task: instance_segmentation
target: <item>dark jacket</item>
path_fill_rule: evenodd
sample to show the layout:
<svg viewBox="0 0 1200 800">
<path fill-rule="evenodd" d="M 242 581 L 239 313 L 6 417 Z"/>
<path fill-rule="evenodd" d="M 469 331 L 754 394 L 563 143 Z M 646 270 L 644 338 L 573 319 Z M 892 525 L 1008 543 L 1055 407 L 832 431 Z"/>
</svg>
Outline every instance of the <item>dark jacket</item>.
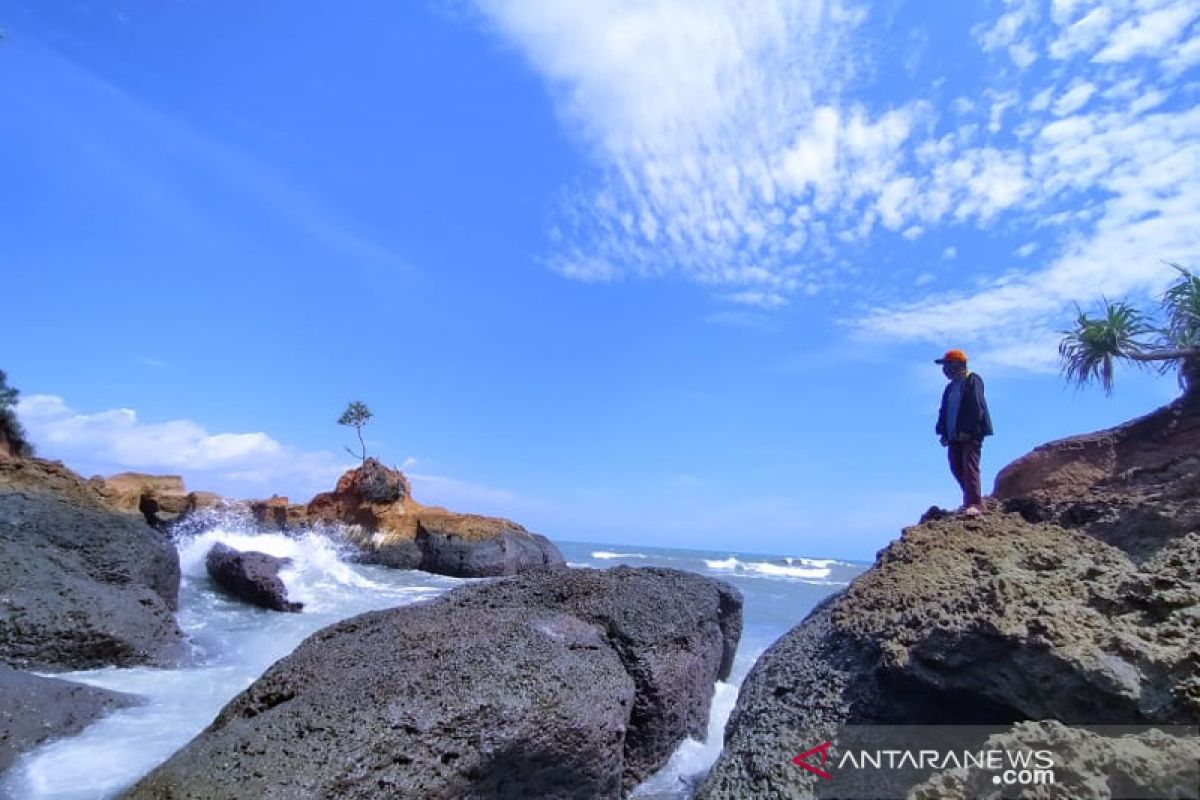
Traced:
<svg viewBox="0 0 1200 800">
<path fill-rule="evenodd" d="M 984 383 L 978 374 L 972 372 L 967 375 L 959 407 L 957 423 L 951 431 L 946 431 L 944 423 L 951 384 L 948 382 L 942 397 L 934 433 L 954 440 L 956 434 L 966 434 L 971 438 L 981 440 L 985 437 L 993 434 L 993 427 L 984 393 Z"/>
</svg>

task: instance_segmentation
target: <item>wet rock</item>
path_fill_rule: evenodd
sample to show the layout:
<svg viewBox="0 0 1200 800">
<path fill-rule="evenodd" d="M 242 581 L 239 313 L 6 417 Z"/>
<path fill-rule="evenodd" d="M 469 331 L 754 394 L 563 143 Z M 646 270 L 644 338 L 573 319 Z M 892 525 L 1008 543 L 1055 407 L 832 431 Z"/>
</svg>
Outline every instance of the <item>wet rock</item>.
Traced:
<svg viewBox="0 0 1200 800">
<path fill-rule="evenodd" d="M 254 551 L 241 552 L 218 542 L 209 551 L 206 557 L 206 569 L 211 578 L 220 586 L 235 597 L 253 605 L 277 611 L 298 612 L 302 610 L 303 603 L 289 601 L 286 587 L 279 575 L 280 570 L 290 565 L 291 559 L 277 557 Z"/>
<path fill-rule="evenodd" d="M 740 595 L 720 582 L 671 570 L 543 570 L 464 587 L 429 603 L 364 614 L 316 633 L 225 707 L 207 730 L 132 788 L 129 798 L 442 797 L 617 798 L 664 761 L 683 736 L 704 726 L 715 680 L 725 667 L 740 630 Z"/>
<path fill-rule="evenodd" d="M 107 665 L 170 664 L 179 656 L 183 638 L 174 618 L 180 576 L 178 556 L 171 543 L 137 517 L 111 510 L 99 489 L 56 463 L 27 461 L 15 473 L 0 465 L 0 635 L 0 662 L 23 668 L 52 670 L 93 668 Z"/>
<path fill-rule="evenodd" d="M 114 710 L 136 704 L 136 697 L 69 681 L 32 675 L 0 665 L 0 774 L 8 769 L 18 756 L 50 740 L 72 735 L 81 731 L 91 723 Z"/>
</svg>

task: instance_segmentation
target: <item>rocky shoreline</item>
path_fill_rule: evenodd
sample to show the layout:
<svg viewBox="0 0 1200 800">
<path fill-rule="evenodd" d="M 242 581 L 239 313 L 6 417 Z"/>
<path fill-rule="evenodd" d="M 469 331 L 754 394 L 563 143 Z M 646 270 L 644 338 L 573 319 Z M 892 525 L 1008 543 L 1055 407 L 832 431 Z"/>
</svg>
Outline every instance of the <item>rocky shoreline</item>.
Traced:
<svg viewBox="0 0 1200 800">
<path fill-rule="evenodd" d="M 187 645 L 175 620 L 180 566 L 170 532 L 204 527 L 209 514 L 239 514 L 265 530 L 299 531 L 315 525 L 356 549 L 360 561 L 484 579 L 429 602 L 355 616 L 315 633 L 226 705 L 208 728 L 128 791 L 128 797 L 621 797 L 664 764 L 685 736 L 703 735 L 715 682 L 728 676 L 741 631 L 742 597 L 722 581 L 660 568 L 567 569 L 553 543 L 511 521 L 422 506 L 401 473 L 369 459 L 305 505 L 280 497 L 238 503 L 186 490 L 178 477 L 130 474 L 86 481 L 55 462 L 4 457 L 0 466 L 0 696 L 13 711 L 0 718 L 0 757 L 6 759 L 136 700 L 19 671 L 177 664 Z M 1200 410 L 1180 401 L 1120 427 L 1044 445 L 1001 471 L 985 517 L 968 518 L 933 509 L 878 554 L 874 565 L 771 646 L 743 682 L 719 758 L 695 791 L 697 799 L 822 797 L 817 778 L 790 761 L 817 741 L 856 725 L 989 725 L 1001 728 L 995 742 L 1053 741 L 1074 756 L 1067 786 L 1079 792 L 1106 780 L 1101 764 L 1118 763 L 1122 778 L 1169 793 L 1186 759 L 1200 755 L 1195 738 L 1147 734 L 1118 753 L 1112 741 L 1068 726 L 1091 724 L 1195 725 L 1200 723 Z M 227 592 L 270 609 L 298 611 L 278 576 L 287 563 L 266 554 L 213 549 L 208 572 Z M 911 797 L 928 798 L 981 789 L 960 773 L 932 771 L 911 779 Z"/>
<path fill-rule="evenodd" d="M 934 509 L 878 554 L 875 564 L 845 590 L 822 603 L 760 658 L 743 684 L 726 730 L 724 751 L 697 792 L 697 799 L 821 797 L 820 779 L 789 760 L 847 725 L 1010 725 L 1045 719 L 1070 725 L 1133 724 L 1197 725 L 1200 721 L 1200 415 L 1181 401 L 1119 428 L 1046 444 L 1000 472 L 990 514 L 980 518 L 961 517 Z M 1142 750 L 1125 771 L 1166 781 L 1179 773 L 1179 751 L 1200 759 L 1200 741 L 1193 737 Z M 1097 777 L 1100 761 L 1080 768 L 1102 746 L 1080 747 L 1075 771 Z M 939 797 L 928 785 L 920 796 Z"/>
</svg>

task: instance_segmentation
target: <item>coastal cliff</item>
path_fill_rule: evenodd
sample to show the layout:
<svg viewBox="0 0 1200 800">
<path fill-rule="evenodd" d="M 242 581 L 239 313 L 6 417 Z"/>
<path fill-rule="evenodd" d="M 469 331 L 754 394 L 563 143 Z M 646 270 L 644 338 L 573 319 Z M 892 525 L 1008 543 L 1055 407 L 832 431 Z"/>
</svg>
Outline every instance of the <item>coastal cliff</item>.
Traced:
<svg viewBox="0 0 1200 800">
<path fill-rule="evenodd" d="M 998 477 L 991 513 L 977 519 L 934 510 L 877 554 L 875 564 L 841 593 L 827 599 L 761 657 L 745 681 L 726 730 L 724 751 L 697 792 L 697 799 L 818 797 L 818 779 L 790 759 L 847 725 L 1008 725 L 1030 720 L 1052 720 L 1068 724 L 1197 724 L 1200 720 L 1200 416 L 1193 405 L 1180 401 L 1118 428 L 1047 444 L 1005 468 Z M 1150 754 L 1139 767 L 1147 775 L 1171 773 Z M 1195 740 L 1176 744 L 1195 757 Z"/>
</svg>

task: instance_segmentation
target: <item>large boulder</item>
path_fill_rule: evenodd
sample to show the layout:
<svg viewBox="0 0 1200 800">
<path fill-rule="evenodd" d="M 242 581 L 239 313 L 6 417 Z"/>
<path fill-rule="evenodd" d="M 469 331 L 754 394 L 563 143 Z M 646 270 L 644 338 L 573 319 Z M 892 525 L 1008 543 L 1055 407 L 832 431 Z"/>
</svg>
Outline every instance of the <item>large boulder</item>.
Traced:
<svg viewBox="0 0 1200 800">
<path fill-rule="evenodd" d="M 727 726 L 725 749 L 696 795 L 703 800 L 751 796 L 766 798 L 805 797 L 810 778 L 788 760 L 844 725 L 1002 725 L 1029 719 L 1054 719 L 1073 724 L 1196 724 L 1200 713 L 1200 533 L 1181 537 L 1140 566 L 1117 548 L 1076 531 L 1027 522 L 1018 514 L 995 514 L 981 519 L 941 518 L 907 530 L 847 590 L 824 601 L 799 625 L 771 646 L 747 676 Z"/>
<path fill-rule="evenodd" d="M 529 573 L 508 580 L 489 582 L 452 595 L 458 605 L 485 609 L 503 607 L 533 607 L 570 614 L 605 629 L 610 644 L 619 654 L 637 689 L 637 700 L 629 720 L 625 764 L 627 790 L 662 765 L 684 737 L 705 735 L 714 681 L 728 678 L 742 628 L 742 597 L 732 586 L 688 572 L 661 568 L 621 567 L 605 570 L 580 569 Z"/>
<path fill-rule="evenodd" d="M 222 588 L 237 598 L 253 605 L 277 611 L 300 612 L 304 603 L 289 601 L 286 587 L 279 575 L 280 570 L 290 565 L 292 559 L 276 557 L 256 551 L 240 552 L 218 542 L 209 551 L 206 557 L 206 569 L 211 578 Z"/>
<path fill-rule="evenodd" d="M 975 518 L 932 513 L 879 553 L 875 564 L 841 593 L 825 600 L 799 625 L 767 649 L 745 680 L 726 729 L 725 749 L 697 792 L 697 799 L 813 797 L 815 778 L 789 760 L 849 725 L 1010 725 L 1027 720 L 1054 720 L 1070 725 L 1194 725 L 1200 722 L 1200 526 L 1196 514 L 1200 453 L 1195 417 L 1177 404 L 1121 428 L 1045 446 L 1003 470 L 996 491 L 1010 511 Z"/>
<path fill-rule="evenodd" d="M 207 730 L 132 788 L 128 798 L 456 797 L 618 798 L 661 764 L 685 735 L 702 731 L 715 682 L 727 669 L 740 629 L 741 596 L 720 582 L 674 570 L 544 570 L 461 588 L 429 603 L 369 613 L 319 631 L 226 706 Z"/>
<path fill-rule="evenodd" d="M 113 511 L 96 483 L 83 481 L 60 464 L 35 460 L 0 464 L 0 661 L 17 667 L 50 670 L 172 663 L 182 650 L 183 636 L 174 619 L 180 576 L 178 555 L 170 542 L 138 517 Z"/>
<path fill-rule="evenodd" d="M 374 459 L 366 459 L 362 465 L 343 474 L 334 491 L 316 495 L 307 506 L 305 517 L 309 524 L 324 523 L 345 526 L 345 537 L 360 549 L 365 561 L 397 568 L 414 569 L 461 577 L 487 577 L 515 574 L 527 570 L 566 566 L 560 551 L 545 537 L 530 532 L 520 525 L 507 519 L 451 512 L 443 508 L 423 506 L 412 498 L 410 484 L 400 471 L 388 468 Z"/>
<path fill-rule="evenodd" d="M 32 675 L 0 664 L 0 774 L 8 769 L 18 756 L 50 740 L 78 733 L 97 719 L 117 709 L 136 704 L 139 700 L 132 696 L 69 681 Z"/>
</svg>

